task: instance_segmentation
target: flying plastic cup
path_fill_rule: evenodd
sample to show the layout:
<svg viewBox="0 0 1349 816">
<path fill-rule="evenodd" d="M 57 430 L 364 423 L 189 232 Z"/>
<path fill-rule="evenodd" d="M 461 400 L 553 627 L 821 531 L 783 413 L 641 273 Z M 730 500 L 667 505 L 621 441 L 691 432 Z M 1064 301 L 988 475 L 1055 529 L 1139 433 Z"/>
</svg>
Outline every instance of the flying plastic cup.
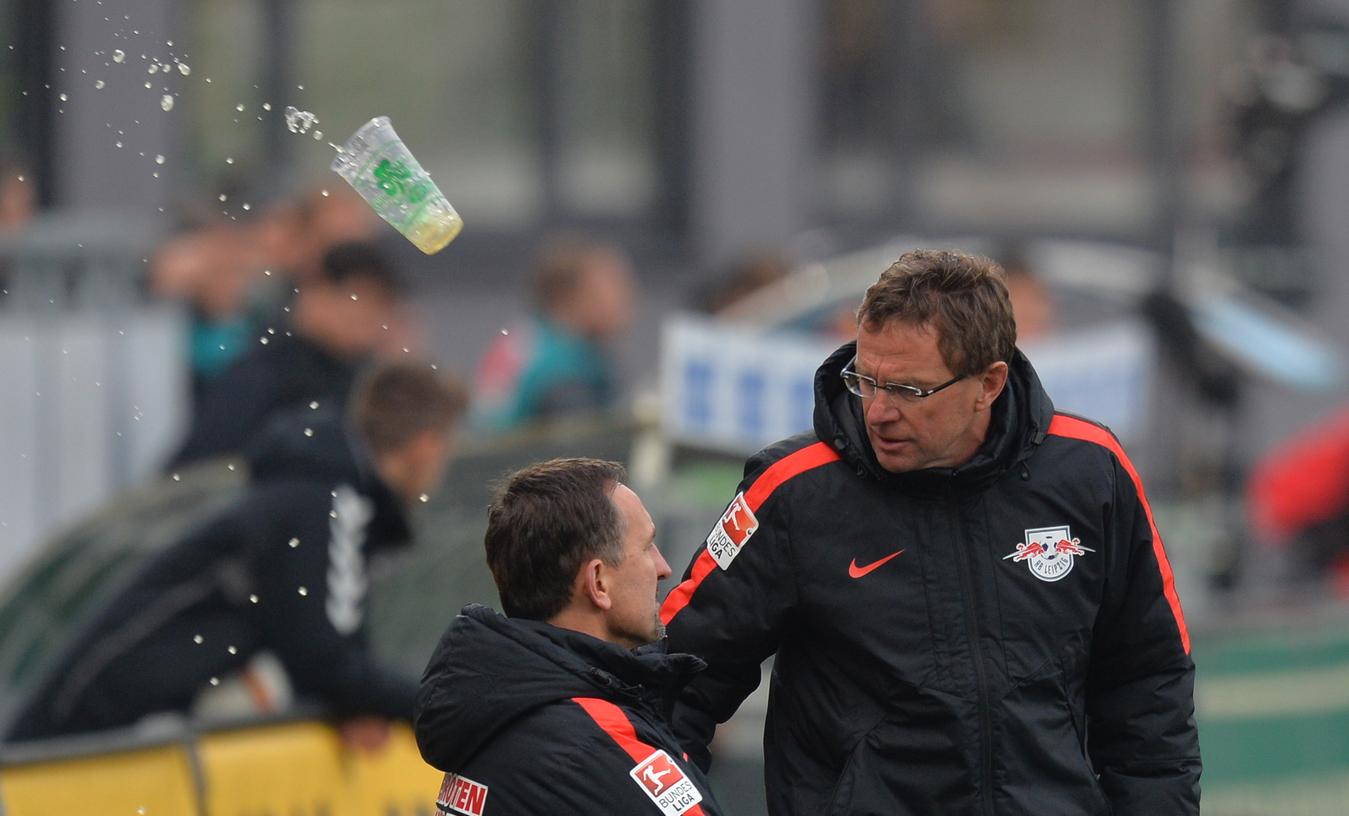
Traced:
<svg viewBox="0 0 1349 816">
<path fill-rule="evenodd" d="M 343 177 L 377 213 L 427 255 L 434 254 L 450 243 L 462 229 L 462 219 L 398 137 L 386 115 L 372 119 L 357 130 L 339 151 L 330 168 Z"/>
</svg>

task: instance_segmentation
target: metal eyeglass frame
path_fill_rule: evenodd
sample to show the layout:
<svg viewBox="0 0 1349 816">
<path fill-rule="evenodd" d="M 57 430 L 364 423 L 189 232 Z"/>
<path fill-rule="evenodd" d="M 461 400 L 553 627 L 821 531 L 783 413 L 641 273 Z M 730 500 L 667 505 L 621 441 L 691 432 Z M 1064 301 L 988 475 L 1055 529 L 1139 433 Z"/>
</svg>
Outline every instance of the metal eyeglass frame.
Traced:
<svg viewBox="0 0 1349 816">
<path fill-rule="evenodd" d="M 840 376 L 849 392 L 864 399 L 873 398 L 882 392 L 902 401 L 915 402 L 925 399 L 945 389 L 966 378 L 968 375 L 962 374 L 934 387 L 925 389 L 910 385 L 888 382 L 882 384 L 871 378 L 858 373 L 854 370 L 856 355 L 843 369 Z M 869 389 L 871 393 L 865 393 Z"/>
</svg>

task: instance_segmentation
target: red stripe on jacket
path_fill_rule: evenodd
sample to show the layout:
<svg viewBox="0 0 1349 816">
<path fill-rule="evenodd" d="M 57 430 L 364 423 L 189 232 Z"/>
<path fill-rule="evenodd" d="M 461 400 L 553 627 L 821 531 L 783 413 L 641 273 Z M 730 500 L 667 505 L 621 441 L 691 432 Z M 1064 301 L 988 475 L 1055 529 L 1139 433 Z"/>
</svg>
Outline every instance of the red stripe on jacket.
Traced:
<svg viewBox="0 0 1349 816">
<path fill-rule="evenodd" d="M 1117 440 L 1103 428 L 1087 421 L 1062 414 L 1055 414 L 1050 426 L 1048 434 L 1087 441 L 1099 445 L 1111 451 L 1120 462 L 1132 480 L 1146 516 L 1152 536 L 1153 551 L 1160 570 L 1164 593 L 1175 619 L 1185 654 L 1190 654 L 1190 637 L 1174 582 L 1173 573 L 1139 475 Z"/>
<path fill-rule="evenodd" d="M 779 486 L 804 472 L 840 459 L 839 454 L 824 442 L 817 442 L 787 455 L 770 466 L 743 493 L 751 512 L 757 512 L 760 507 Z M 670 592 L 663 604 L 660 613 L 662 621 L 667 625 L 691 600 L 694 593 L 705 578 L 718 565 L 705 546 L 694 563 L 689 577 Z"/>
<path fill-rule="evenodd" d="M 631 722 L 618 706 L 606 700 L 595 698 L 576 697 L 571 699 L 579 706 L 633 759 L 634 763 L 641 763 L 659 749 L 640 741 Z M 697 804 L 685 811 L 691 816 L 705 816 L 705 811 Z"/>
</svg>

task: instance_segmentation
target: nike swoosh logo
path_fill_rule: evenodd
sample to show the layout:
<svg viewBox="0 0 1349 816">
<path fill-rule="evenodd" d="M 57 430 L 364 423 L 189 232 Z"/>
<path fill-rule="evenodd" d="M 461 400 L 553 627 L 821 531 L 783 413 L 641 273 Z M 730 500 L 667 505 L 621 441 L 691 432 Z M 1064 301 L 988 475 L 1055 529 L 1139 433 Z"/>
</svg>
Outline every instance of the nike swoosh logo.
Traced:
<svg viewBox="0 0 1349 816">
<path fill-rule="evenodd" d="M 904 553 L 906 551 L 902 549 L 864 566 L 859 566 L 854 557 L 849 566 L 849 576 L 854 579 L 859 579 L 863 577 L 882 566 L 886 563 Z"/>
</svg>

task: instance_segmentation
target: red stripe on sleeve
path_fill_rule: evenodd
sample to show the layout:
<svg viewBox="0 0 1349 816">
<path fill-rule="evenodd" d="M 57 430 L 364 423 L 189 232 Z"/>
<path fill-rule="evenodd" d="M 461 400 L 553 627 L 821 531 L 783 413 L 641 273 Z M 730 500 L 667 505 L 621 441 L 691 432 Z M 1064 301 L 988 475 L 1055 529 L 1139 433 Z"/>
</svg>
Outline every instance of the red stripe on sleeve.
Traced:
<svg viewBox="0 0 1349 816">
<path fill-rule="evenodd" d="M 634 763 L 640 763 L 655 753 L 658 749 L 639 740 L 631 722 L 618 706 L 606 700 L 595 698 L 576 697 L 571 699 L 579 706 L 633 759 Z M 705 811 L 697 804 L 685 811 L 692 816 L 705 816 Z"/>
<path fill-rule="evenodd" d="M 1159 566 L 1165 596 L 1169 604 L 1178 628 L 1183 648 L 1186 654 L 1190 653 L 1190 637 L 1174 582 L 1173 573 L 1140 478 L 1131 462 L 1114 436 L 1099 426 L 1081 419 L 1061 414 L 1055 414 L 1048 432 L 1053 435 L 1077 439 L 1094 443 L 1111 451 L 1121 463 L 1132 480 L 1144 510 L 1151 531 L 1154 556 Z"/>
<path fill-rule="evenodd" d="M 604 699 L 576 697 L 572 700 L 577 704 L 636 762 L 641 762 L 657 749 L 640 741 L 631 722 L 618 706 Z"/>
<path fill-rule="evenodd" d="M 757 512 L 760 507 L 778 487 L 801 473 L 838 460 L 840 455 L 824 442 L 817 442 L 794 452 L 774 463 L 757 478 L 744 493 L 745 499 L 752 512 Z M 718 565 L 705 546 L 695 561 L 689 577 L 670 592 L 662 605 L 660 613 L 662 620 L 666 625 L 690 602 L 695 591 L 701 583 Z"/>
<path fill-rule="evenodd" d="M 746 500 L 752 511 L 757 511 L 764 501 L 781 485 L 804 472 L 840 459 L 839 454 L 826 443 L 817 442 L 793 453 L 776 462 L 764 471 L 745 492 Z"/>
</svg>

